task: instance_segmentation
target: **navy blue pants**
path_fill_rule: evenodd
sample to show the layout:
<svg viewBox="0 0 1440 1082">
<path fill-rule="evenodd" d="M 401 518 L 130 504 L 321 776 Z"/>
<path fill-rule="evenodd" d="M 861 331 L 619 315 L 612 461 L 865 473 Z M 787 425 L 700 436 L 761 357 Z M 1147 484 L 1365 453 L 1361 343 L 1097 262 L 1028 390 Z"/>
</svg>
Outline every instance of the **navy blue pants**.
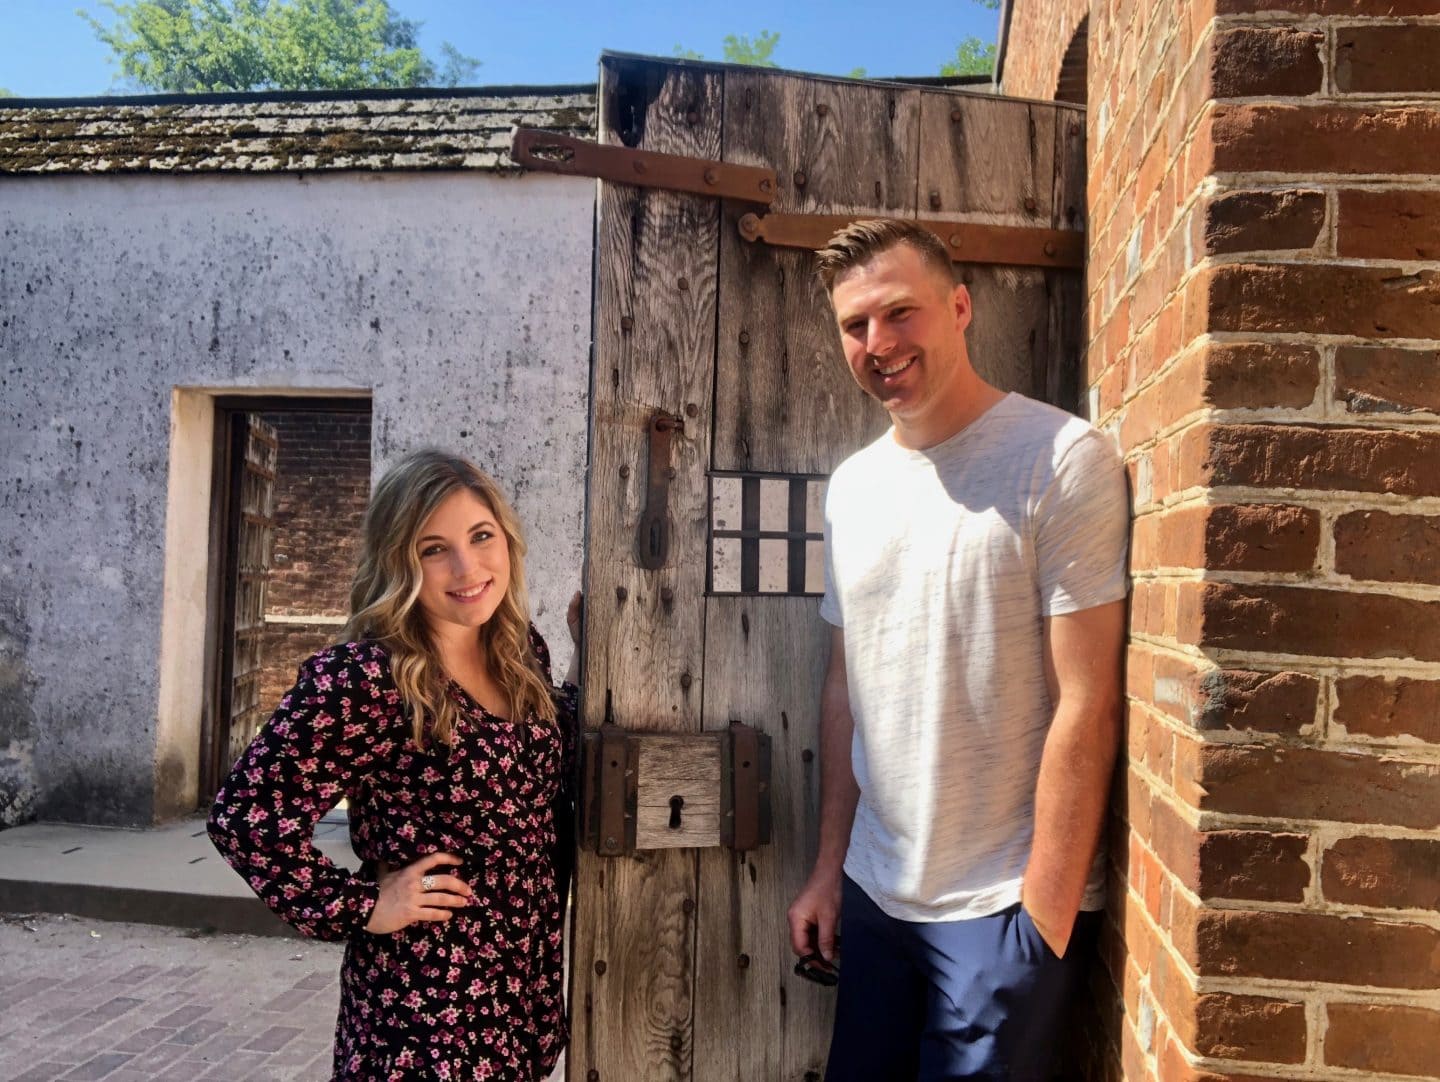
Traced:
<svg viewBox="0 0 1440 1082">
<path fill-rule="evenodd" d="M 843 883 L 841 928 L 843 941 L 837 1011 L 825 1082 L 938 1082 L 961 1079 L 1049 1082 L 1071 998 L 1081 983 L 1100 924 L 1100 913 L 1081 913 L 1063 960 L 1050 951 L 1030 918 L 1018 904 L 991 916 L 950 922 L 922 923 L 899 920 L 884 914 L 848 876 Z"/>
</svg>

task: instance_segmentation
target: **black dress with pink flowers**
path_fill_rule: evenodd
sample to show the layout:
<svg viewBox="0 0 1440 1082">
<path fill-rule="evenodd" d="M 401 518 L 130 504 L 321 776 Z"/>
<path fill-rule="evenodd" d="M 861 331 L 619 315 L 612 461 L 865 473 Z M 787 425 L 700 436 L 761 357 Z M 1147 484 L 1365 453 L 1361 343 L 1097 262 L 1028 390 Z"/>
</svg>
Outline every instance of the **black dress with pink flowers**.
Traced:
<svg viewBox="0 0 1440 1082">
<path fill-rule="evenodd" d="M 384 649 L 368 640 L 329 647 L 303 663 L 296 684 L 235 766 L 217 796 L 209 821 L 210 836 L 224 857 L 275 912 L 307 936 L 348 941 L 342 971 L 333 1078 L 391 1082 L 415 1079 L 537 1081 L 547 1077 L 567 1039 L 562 982 L 562 880 L 568 858 L 557 845 L 557 809 L 567 801 L 575 745 L 576 689 L 567 684 L 556 690 L 559 725 L 496 718 L 454 684 L 450 686 L 461 710 L 451 745 L 417 746 Z M 420 922 L 391 935 L 363 931 L 379 892 L 372 870 L 380 861 L 399 867 L 437 850 L 458 854 L 475 897 L 448 922 Z M 350 801 L 352 845 L 367 869 L 354 876 L 325 859 L 310 842 L 316 822 L 343 797 Z M 531 640 L 543 672 L 550 672 L 544 641 L 532 629 Z"/>
</svg>

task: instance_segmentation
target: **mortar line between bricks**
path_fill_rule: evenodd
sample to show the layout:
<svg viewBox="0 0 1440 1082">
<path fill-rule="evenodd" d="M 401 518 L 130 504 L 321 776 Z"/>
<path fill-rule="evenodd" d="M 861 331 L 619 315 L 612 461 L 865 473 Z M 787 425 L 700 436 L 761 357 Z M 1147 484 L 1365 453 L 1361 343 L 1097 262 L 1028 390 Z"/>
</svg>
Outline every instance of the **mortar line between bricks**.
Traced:
<svg viewBox="0 0 1440 1082">
<path fill-rule="evenodd" d="M 1162 651 L 1196 664 L 1203 672 L 1213 668 L 1240 668 L 1262 671 L 1294 671 L 1310 673 L 1333 672 L 1336 676 L 1354 675 L 1402 677 L 1415 676 L 1434 678 L 1440 675 L 1440 664 L 1414 661 L 1409 659 L 1367 659 L 1351 660 L 1303 655 L 1272 655 L 1238 651 L 1203 650 L 1192 644 L 1182 643 L 1172 638 L 1158 637 L 1132 632 L 1131 642 Z M 1425 746 L 1424 741 L 1417 741 L 1418 746 Z"/>
<path fill-rule="evenodd" d="M 1440 497 L 1409 496 L 1393 493 L 1364 493 L 1334 490 L 1227 485 L 1205 488 L 1198 486 L 1184 491 L 1190 492 L 1198 488 L 1218 495 L 1219 502 L 1297 502 L 1316 507 L 1339 505 L 1346 509 L 1387 511 L 1402 510 L 1419 515 L 1440 514 Z M 1254 499 L 1240 499 L 1245 496 L 1254 496 Z"/>
<path fill-rule="evenodd" d="M 1405 277 L 1433 271 L 1440 267 L 1440 261 L 1429 259 L 1388 257 L 1384 258 L 1343 255 L 1317 251 L 1313 248 L 1255 249 L 1204 255 L 1203 262 L 1207 267 L 1255 266 L 1266 269 L 1277 267 L 1323 267 L 1329 269 L 1359 268 L 1396 271 Z"/>
<path fill-rule="evenodd" d="M 1428 990 L 1410 990 L 1375 988 L 1308 981 L 1289 981 L 1252 977 L 1231 977 L 1195 974 L 1173 949 L 1173 942 L 1157 935 L 1156 940 L 1174 960 L 1180 962 L 1180 972 L 1190 978 L 1189 986 L 1194 995 L 1222 994 L 1284 999 L 1315 1004 L 1322 1009 L 1332 1003 L 1357 1003 L 1371 1005 L 1414 1007 L 1433 1009 L 1436 1003 L 1436 994 Z M 1148 922 L 1143 901 L 1127 881 L 1126 891 L 1130 904 L 1137 905 Z"/>
<path fill-rule="evenodd" d="M 1311 997 L 1306 999 L 1307 1029 L 1307 1064 L 1318 1067 L 1323 1066 L 1323 1059 L 1325 1040 L 1328 1028 L 1327 1023 L 1327 1012 L 1318 998 Z"/>
<path fill-rule="evenodd" d="M 1435 831 L 1430 829 L 1368 823 L 1349 823 L 1332 820 L 1305 819 L 1292 817 L 1270 817 L 1248 814 L 1200 810 L 1199 825 L 1201 830 L 1255 829 L 1291 832 L 1314 832 L 1331 827 L 1336 831 L 1335 841 L 1358 837 L 1392 840 L 1435 841 Z M 1440 916 L 1432 912 L 1430 916 Z"/>
<path fill-rule="evenodd" d="M 1365 188 L 1434 191 L 1436 177 L 1434 173 L 1359 172 L 1324 172 L 1312 170 L 1221 170 L 1207 175 L 1206 179 L 1214 182 L 1217 187 L 1227 190 L 1267 187 L 1303 187 L 1311 189 L 1348 189 L 1354 187 Z"/>
<path fill-rule="evenodd" d="M 1327 740 L 1316 734 L 1311 736 L 1271 732 L 1253 729 L 1198 729 L 1177 719 L 1169 712 L 1148 699 L 1126 696 L 1133 709 L 1141 709 L 1152 723 L 1163 725 L 1192 743 L 1205 747 L 1251 747 L 1269 750 L 1304 750 L 1361 756 L 1403 766 L 1430 767 L 1440 765 L 1440 755 L 1431 755 L 1431 745 L 1403 743 L 1392 741 Z M 1294 668 L 1281 670 L 1258 670 L 1251 668 L 1246 671 L 1296 672 Z M 1216 812 L 1206 809 L 1204 814 L 1235 814 Z M 1199 669 L 1196 673 L 1208 673 L 1216 670 Z"/>
<path fill-rule="evenodd" d="M 1434 678 L 1437 663 L 1401 658 L 1379 659 L 1375 658 L 1328 656 L 1211 648 L 1204 652 L 1223 667 L 1244 667 L 1253 661 L 1288 667 L 1300 665 L 1326 665 L 1355 672 L 1418 673 Z"/>
<path fill-rule="evenodd" d="M 1232 1077 L 1242 1071 L 1247 1075 L 1297 1082 L 1314 1079 L 1318 1082 L 1330 1082 L 1337 1078 L 1353 1078 L 1360 1082 L 1423 1082 L 1413 1075 L 1397 1075 L 1366 1069 L 1362 1071 L 1332 1066 L 1315 1067 L 1308 1064 L 1279 1064 L 1193 1055 L 1187 1048 L 1187 1062 L 1202 1070 L 1219 1072 L 1221 1078 Z"/>
<path fill-rule="evenodd" d="M 1238 331 L 1210 330 L 1194 341 L 1210 341 L 1221 344 L 1260 344 L 1319 348 L 1325 346 L 1374 346 L 1377 338 L 1322 332 L 1296 331 Z M 1380 348 L 1426 351 L 1440 350 L 1440 339 L 1393 336 L 1381 340 L 1386 344 Z"/>
<path fill-rule="evenodd" d="M 1333 589 L 1351 596 L 1362 595 L 1376 595 L 1428 602 L 1440 601 L 1440 585 L 1355 579 L 1338 573 L 1323 574 L 1285 571 L 1255 571 L 1198 569 L 1195 577 L 1175 575 L 1176 580 L 1251 586 L 1261 585 L 1298 586 L 1316 590 Z"/>
<path fill-rule="evenodd" d="M 1322 902 L 1318 905 L 1311 905 L 1308 901 L 1280 902 L 1255 899 L 1203 898 L 1187 890 L 1185 894 L 1196 899 L 1197 906 L 1214 912 L 1263 913 L 1296 916 L 1325 916 L 1348 920 L 1353 919 L 1372 920 L 1380 923 L 1434 928 L 1440 931 L 1440 914 L 1424 909 L 1394 910 L 1344 906 L 1331 902 Z"/>
</svg>

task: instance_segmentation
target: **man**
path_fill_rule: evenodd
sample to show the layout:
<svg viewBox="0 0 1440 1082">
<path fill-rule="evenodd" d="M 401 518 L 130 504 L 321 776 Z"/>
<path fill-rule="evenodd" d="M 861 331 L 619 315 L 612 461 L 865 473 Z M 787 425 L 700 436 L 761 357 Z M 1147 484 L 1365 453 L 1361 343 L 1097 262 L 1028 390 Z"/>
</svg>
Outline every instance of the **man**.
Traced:
<svg viewBox="0 0 1440 1082">
<path fill-rule="evenodd" d="M 1110 442 L 1088 424 L 1066 412 L 990 386 L 972 368 L 965 339 L 972 304 L 939 240 L 913 222 L 867 221 L 840 230 L 818 256 L 852 377 L 888 411 L 894 427 L 834 471 L 826 499 L 826 591 L 820 615 L 835 628 L 821 702 L 822 795 L 819 850 L 813 873 L 787 913 L 794 952 L 836 958 L 836 921 L 843 919 L 843 960 L 827 1082 L 961 1079 L 1047 1080 L 1066 1008 L 1101 917 L 1104 859 L 1097 853 L 1118 736 L 1128 507 L 1124 474 Z"/>
</svg>

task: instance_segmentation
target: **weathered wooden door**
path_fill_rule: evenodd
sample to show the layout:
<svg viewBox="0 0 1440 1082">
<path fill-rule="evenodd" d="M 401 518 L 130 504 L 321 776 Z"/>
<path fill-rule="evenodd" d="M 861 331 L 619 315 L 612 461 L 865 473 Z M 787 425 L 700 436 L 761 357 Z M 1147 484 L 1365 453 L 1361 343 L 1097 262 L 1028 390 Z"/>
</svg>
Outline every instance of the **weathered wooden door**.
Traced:
<svg viewBox="0 0 1440 1082">
<path fill-rule="evenodd" d="M 855 386 L 844 367 L 826 297 L 810 272 L 810 254 L 743 240 L 737 223 L 753 206 L 604 182 L 599 196 L 591 456 L 587 496 L 585 724 L 597 728 L 607 712 L 626 729 L 686 733 L 723 729 L 737 719 L 772 737 L 773 840 L 758 850 L 659 848 L 620 857 L 580 854 L 573 942 L 571 1079 L 593 1082 L 817 1080 L 823 1072 L 834 994 L 793 975 L 785 908 L 808 874 L 817 832 L 817 700 L 829 636 L 818 615 L 821 486 L 838 461 L 883 430 L 886 418 Z M 925 87 L 808 77 L 760 70 L 608 57 L 602 62 L 600 142 L 777 170 L 781 185 L 772 211 L 903 216 L 1067 229 L 1084 226 L 1083 117 L 1077 109 Z M 997 384 L 1074 407 L 1080 325 L 1080 272 L 975 265 L 964 268 L 977 313 L 968 341 L 978 369 Z M 637 560 L 637 532 L 647 501 L 647 426 L 658 410 L 678 417 L 665 506 L 671 534 L 664 566 L 646 571 Z"/>
<path fill-rule="evenodd" d="M 266 588 L 272 561 L 278 440 L 275 429 L 255 414 L 234 415 L 231 525 L 233 581 L 233 604 L 226 647 L 228 652 L 225 769 L 235 762 L 257 733 L 271 707 L 260 700 Z"/>
</svg>

